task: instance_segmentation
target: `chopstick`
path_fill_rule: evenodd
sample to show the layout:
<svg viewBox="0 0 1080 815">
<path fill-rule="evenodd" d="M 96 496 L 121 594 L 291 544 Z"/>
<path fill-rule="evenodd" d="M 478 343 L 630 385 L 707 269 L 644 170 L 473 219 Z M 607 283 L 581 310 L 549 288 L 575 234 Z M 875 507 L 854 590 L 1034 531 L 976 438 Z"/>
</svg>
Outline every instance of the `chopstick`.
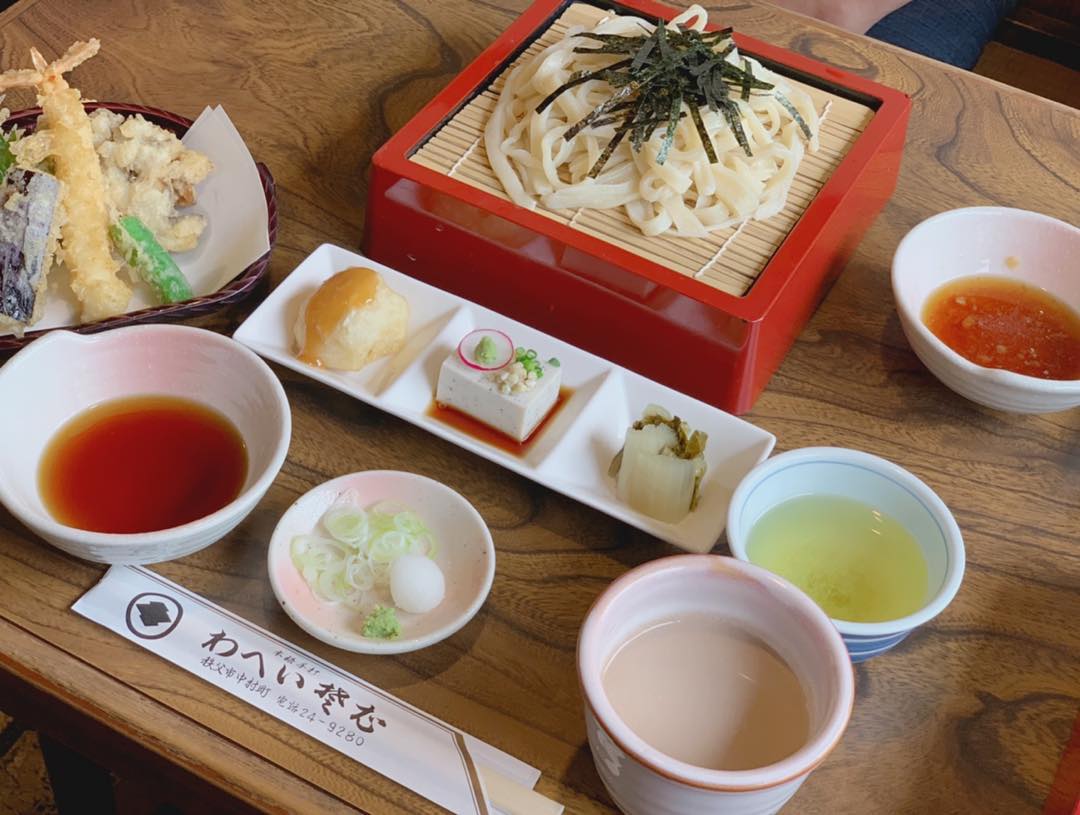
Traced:
<svg viewBox="0 0 1080 815">
<path fill-rule="evenodd" d="M 490 803 L 509 815 L 559 815 L 564 810 L 562 805 L 483 766 L 478 766 Z"/>
</svg>

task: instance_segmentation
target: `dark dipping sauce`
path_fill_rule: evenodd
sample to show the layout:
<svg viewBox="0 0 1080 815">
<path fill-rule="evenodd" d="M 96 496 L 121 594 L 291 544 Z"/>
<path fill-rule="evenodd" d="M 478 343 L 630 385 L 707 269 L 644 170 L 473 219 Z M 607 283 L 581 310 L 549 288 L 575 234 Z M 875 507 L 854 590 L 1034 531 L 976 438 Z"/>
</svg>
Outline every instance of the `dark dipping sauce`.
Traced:
<svg viewBox="0 0 1080 815">
<path fill-rule="evenodd" d="M 40 493 L 47 509 L 58 522 L 82 530 L 119 534 L 152 532 L 177 526 L 202 518 L 226 506 L 239 495 L 247 476 L 248 460 L 246 447 L 239 431 L 226 417 L 202 404 L 178 397 L 149 395 L 108 401 L 87 410 L 67 422 L 50 440 L 39 464 L 38 477 Z"/>
<path fill-rule="evenodd" d="M 524 442 L 519 442 L 486 424 L 454 408 L 443 405 L 433 400 L 424 414 L 479 441 L 518 457 L 524 457 L 533 447 L 548 426 L 571 398 L 574 392 L 572 388 L 561 387 L 557 398 L 551 409 Z"/>
<path fill-rule="evenodd" d="M 922 321 L 938 338 L 963 357 L 983 367 L 1002 369 L 1042 379 L 1063 380 L 1080 379 L 1080 316 L 1066 304 L 1035 286 L 1014 279 L 992 276 L 968 276 L 951 281 L 931 293 L 924 308 Z"/>
</svg>

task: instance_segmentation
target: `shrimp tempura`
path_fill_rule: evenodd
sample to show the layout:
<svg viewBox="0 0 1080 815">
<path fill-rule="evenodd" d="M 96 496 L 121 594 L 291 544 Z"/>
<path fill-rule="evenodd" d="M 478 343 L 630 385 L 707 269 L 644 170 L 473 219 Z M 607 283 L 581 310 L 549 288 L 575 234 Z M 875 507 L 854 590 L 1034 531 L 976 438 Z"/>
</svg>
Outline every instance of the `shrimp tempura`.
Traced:
<svg viewBox="0 0 1080 815">
<path fill-rule="evenodd" d="M 69 86 L 62 76 L 97 53 L 100 45 L 97 39 L 73 44 L 64 55 L 50 64 L 36 49 L 30 49 L 34 69 L 13 70 L 0 74 L 0 91 L 16 87 L 35 87 L 42 112 L 36 133 L 26 139 L 33 140 L 40 135 L 55 163 L 56 176 L 63 183 L 62 202 L 68 218 L 61 228 L 61 243 L 65 260 L 70 272 L 72 288 L 81 305 L 83 321 L 89 322 L 121 313 L 127 308 L 131 288 L 116 275 L 120 264 L 113 259 L 108 231 L 109 221 L 103 175 L 93 141 L 91 124 L 81 102 L 80 91 Z"/>
</svg>

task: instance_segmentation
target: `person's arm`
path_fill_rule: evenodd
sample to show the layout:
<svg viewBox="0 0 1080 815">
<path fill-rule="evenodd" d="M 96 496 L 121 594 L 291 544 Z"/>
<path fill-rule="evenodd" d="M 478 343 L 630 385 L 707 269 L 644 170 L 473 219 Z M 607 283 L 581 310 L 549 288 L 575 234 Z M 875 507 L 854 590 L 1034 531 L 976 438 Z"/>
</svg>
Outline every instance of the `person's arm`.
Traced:
<svg viewBox="0 0 1080 815">
<path fill-rule="evenodd" d="M 877 22 L 890 13 L 907 4 L 911 0 L 769 0 L 774 4 L 783 8 L 828 22 L 857 33 L 865 33 Z"/>
</svg>

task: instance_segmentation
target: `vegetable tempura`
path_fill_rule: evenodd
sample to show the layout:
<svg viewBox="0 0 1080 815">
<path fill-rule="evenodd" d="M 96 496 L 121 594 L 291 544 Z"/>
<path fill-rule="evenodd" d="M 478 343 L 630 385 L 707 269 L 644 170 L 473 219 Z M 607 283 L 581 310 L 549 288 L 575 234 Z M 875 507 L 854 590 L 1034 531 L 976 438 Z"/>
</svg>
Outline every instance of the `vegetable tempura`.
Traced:
<svg viewBox="0 0 1080 815">
<path fill-rule="evenodd" d="M 18 162 L 24 165 L 28 155 L 53 158 L 56 176 L 62 184 L 61 202 L 68 218 L 61 228 L 61 244 L 65 261 L 70 271 L 72 288 L 80 303 L 84 322 L 96 320 L 124 312 L 130 296 L 130 287 L 117 276 L 119 263 L 113 258 L 108 230 L 110 224 L 101 167 L 94 145 L 90 122 L 81 102 L 80 91 L 69 86 L 62 76 L 99 52 L 99 40 L 74 43 L 63 56 L 49 64 L 35 48 L 30 50 L 35 69 L 11 70 L 0 75 L 0 91 L 18 87 L 36 87 L 42 112 L 36 133 L 20 140 L 11 148 Z"/>
<path fill-rule="evenodd" d="M 173 131 L 137 114 L 124 115 L 102 106 L 88 116 L 79 93 L 63 76 L 99 51 L 99 41 L 76 42 L 62 57 L 48 64 L 36 49 L 30 49 L 34 68 L 0 73 L 0 89 L 34 87 L 42 110 L 28 135 L 21 127 L 5 127 L 0 134 L 0 332 L 11 331 L 19 335 L 44 315 L 50 266 L 64 266 L 84 324 L 126 312 L 135 286 L 146 285 L 153 300 L 166 305 L 192 300 L 194 291 L 171 253 L 194 250 L 207 224 L 205 215 L 187 209 L 195 203 L 197 187 L 214 168 L 208 157 L 185 146 Z M 10 114 L 0 109 L 0 127 Z M 124 265 L 130 275 L 117 274 Z"/>
<path fill-rule="evenodd" d="M 173 133 L 146 120 L 139 114 L 126 117 L 104 109 L 99 109 L 90 114 L 95 144 L 102 165 L 108 202 L 114 214 L 136 216 L 150 229 L 161 246 L 170 253 L 194 250 L 206 225 L 205 216 L 193 213 L 178 213 L 176 209 L 190 207 L 195 201 L 195 188 L 213 169 L 212 163 L 205 155 L 187 148 Z"/>
</svg>

